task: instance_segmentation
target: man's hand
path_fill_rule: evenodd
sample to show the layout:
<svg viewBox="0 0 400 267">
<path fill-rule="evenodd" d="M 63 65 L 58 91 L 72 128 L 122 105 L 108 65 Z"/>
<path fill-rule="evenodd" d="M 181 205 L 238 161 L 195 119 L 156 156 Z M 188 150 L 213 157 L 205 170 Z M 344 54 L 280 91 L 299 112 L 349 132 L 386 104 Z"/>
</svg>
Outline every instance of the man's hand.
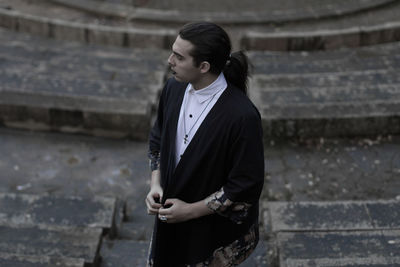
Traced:
<svg viewBox="0 0 400 267">
<path fill-rule="evenodd" d="M 208 215 L 214 212 L 208 208 L 205 204 L 203 200 L 195 203 L 187 203 L 181 200 L 177 199 L 167 199 L 164 204 L 164 207 L 160 208 L 158 214 L 159 218 L 164 215 L 167 220 L 163 222 L 170 223 L 178 223 L 183 222 L 203 216 Z"/>
<path fill-rule="evenodd" d="M 167 199 L 165 202 L 164 207 L 162 207 L 159 211 L 159 219 L 161 216 L 165 216 L 167 220 L 164 222 L 171 223 L 177 223 L 186 221 L 191 219 L 192 213 L 191 215 L 190 204 L 187 203 L 178 199 Z"/>
<path fill-rule="evenodd" d="M 161 187 L 162 186 L 155 185 L 153 187 L 152 185 L 150 192 L 147 194 L 146 201 L 147 208 L 148 214 L 154 215 L 158 214 L 159 210 L 162 206 L 160 203 L 161 199 L 162 199 L 163 191 Z"/>
<path fill-rule="evenodd" d="M 160 185 L 160 171 L 155 169 L 152 173 L 151 182 L 151 188 L 148 194 L 147 195 L 145 200 L 147 208 L 148 214 L 154 215 L 158 214 L 159 209 L 163 206 L 160 203 L 162 199 L 163 195 L 163 190 L 161 186 Z"/>
</svg>

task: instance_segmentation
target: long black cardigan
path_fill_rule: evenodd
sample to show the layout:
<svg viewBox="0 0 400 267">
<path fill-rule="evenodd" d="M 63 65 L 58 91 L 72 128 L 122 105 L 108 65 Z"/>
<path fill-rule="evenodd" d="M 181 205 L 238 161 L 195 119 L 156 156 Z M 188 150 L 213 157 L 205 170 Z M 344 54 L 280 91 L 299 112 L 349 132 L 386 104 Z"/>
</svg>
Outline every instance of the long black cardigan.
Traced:
<svg viewBox="0 0 400 267">
<path fill-rule="evenodd" d="M 177 198 L 189 203 L 200 201 L 222 188 L 230 201 L 237 202 L 244 202 L 252 204 L 247 216 L 239 225 L 226 217 L 215 214 L 177 224 L 167 224 L 156 219 L 151 248 L 151 255 L 154 261 L 154 266 L 179 266 L 183 264 L 194 264 L 208 259 L 217 248 L 225 246 L 238 239 L 246 233 L 253 224 L 258 224 L 258 202 L 262 190 L 264 178 L 264 161 L 261 120 L 259 112 L 245 94 L 230 84 L 220 97 L 204 120 L 175 168 L 175 144 L 176 132 L 179 114 L 187 83 L 181 83 L 172 78 L 167 81 L 162 93 L 159 104 L 157 120 L 150 134 L 150 151 L 160 151 L 161 185 L 164 192 L 163 199 Z"/>
</svg>

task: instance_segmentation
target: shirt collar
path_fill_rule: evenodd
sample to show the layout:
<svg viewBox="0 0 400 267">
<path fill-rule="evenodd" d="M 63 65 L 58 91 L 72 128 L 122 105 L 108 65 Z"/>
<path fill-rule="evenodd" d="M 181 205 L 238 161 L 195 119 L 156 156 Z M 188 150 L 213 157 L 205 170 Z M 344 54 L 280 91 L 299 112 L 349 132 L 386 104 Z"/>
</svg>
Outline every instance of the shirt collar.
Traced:
<svg viewBox="0 0 400 267">
<path fill-rule="evenodd" d="M 216 94 L 227 87 L 227 82 L 222 72 L 218 77 L 213 83 L 206 87 L 198 90 L 195 90 L 192 85 L 193 84 L 189 84 L 188 91 L 191 95 L 193 95 L 197 101 L 201 104 L 208 100 Z"/>
</svg>

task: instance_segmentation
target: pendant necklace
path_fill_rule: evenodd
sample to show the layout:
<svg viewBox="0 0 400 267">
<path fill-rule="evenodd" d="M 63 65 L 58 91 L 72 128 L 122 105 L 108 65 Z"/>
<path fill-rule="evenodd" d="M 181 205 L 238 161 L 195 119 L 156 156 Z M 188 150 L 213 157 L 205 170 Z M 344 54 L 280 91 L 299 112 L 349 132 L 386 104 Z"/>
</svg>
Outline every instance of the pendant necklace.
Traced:
<svg viewBox="0 0 400 267">
<path fill-rule="evenodd" d="M 202 116 L 204 112 L 212 101 L 213 100 L 215 96 L 218 92 L 214 94 L 200 114 L 194 123 L 191 127 L 187 133 L 186 130 L 186 122 L 185 124 L 186 118 L 186 113 L 185 111 L 187 103 L 187 99 L 185 99 L 185 102 L 183 112 L 183 117 L 184 135 L 184 144 L 187 144 L 190 132 L 191 132 L 195 125 L 196 125 L 198 121 Z"/>
</svg>

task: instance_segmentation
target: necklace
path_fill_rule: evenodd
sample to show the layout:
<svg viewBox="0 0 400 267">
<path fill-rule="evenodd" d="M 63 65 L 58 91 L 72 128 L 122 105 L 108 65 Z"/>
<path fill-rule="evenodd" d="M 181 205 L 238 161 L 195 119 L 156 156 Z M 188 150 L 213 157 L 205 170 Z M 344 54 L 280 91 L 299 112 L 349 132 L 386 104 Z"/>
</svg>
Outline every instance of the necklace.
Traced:
<svg viewBox="0 0 400 267">
<path fill-rule="evenodd" d="M 193 125 L 191 127 L 187 133 L 186 128 L 186 113 L 185 111 L 187 103 L 187 97 L 185 100 L 183 112 L 183 117 L 184 135 L 184 144 L 187 144 L 190 133 L 199 120 L 202 116 L 204 112 L 207 108 L 214 98 L 215 96 L 218 92 L 214 94 L 211 99 L 210 99 L 205 107 L 197 118 Z"/>
</svg>

